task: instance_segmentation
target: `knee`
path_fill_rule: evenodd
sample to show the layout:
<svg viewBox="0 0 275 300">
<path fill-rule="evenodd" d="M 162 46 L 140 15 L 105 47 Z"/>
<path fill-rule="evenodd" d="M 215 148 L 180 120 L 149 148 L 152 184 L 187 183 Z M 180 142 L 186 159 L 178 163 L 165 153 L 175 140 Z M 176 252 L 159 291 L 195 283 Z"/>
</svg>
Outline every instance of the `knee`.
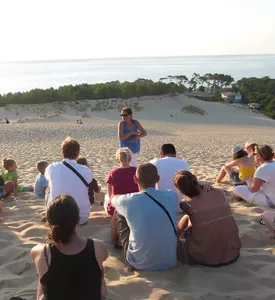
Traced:
<svg viewBox="0 0 275 300">
<path fill-rule="evenodd" d="M 238 186 L 234 188 L 232 192 L 232 194 L 231 194 L 234 199 L 239 201 L 242 200 L 241 195 L 240 197 L 241 192 L 240 194 L 240 188 L 242 187 Z"/>
<path fill-rule="evenodd" d="M 273 211 L 265 211 L 262 215 L 262 217 L 265 221 L 266 223 L 266 221 L 273 222 L 273 221 L 275 218 L 275 212 Z"/>
<path fill-rule="evenodd" d="M 14 190 L 15 186 L 14 182 L 6 182 L 4 186 L 5 195 L 7 195 L 11 194 Z"/>
</svg>

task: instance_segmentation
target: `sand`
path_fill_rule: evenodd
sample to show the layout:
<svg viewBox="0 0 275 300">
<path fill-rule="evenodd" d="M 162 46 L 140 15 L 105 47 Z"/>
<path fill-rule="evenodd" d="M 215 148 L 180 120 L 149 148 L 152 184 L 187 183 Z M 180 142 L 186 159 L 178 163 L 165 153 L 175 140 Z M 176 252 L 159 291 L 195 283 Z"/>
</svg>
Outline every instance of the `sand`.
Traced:
<svg viewBox="0 0 275 300">
<path fill-rule="evenodd" d="M 79 228 L 79 232 L 82 236 L 98 238 L 106 242 L 109 252 L 109 257 L 105 264 L 106 278 L 109 293 L 113 300 L 143 299 L 188 300 L 194 299 L 215 300 L 221 299 L 234 300 L 275 299 L 275 262 L 274 258 L 275 248 L 275 241 L 265 227 L 259 224 L 259 217 L 264 209 L 250 206 L 242 202 L 231 201 L 232 209 L 239 228 L 242 242 L 241 256 L 238 262 L 230 266 L 214 269 L 197 266 L 181 266 L 168 272 L 128 272 L 122 261 L 120 250 L 114 250 L 110 243 L 110 219 L 104 213 L 100 204 L 96 203 L 92 209 L 88 225 Z M 186 159 L 199 179 L 213 183 L 221 166 L 230 159 L 230 149 L 237 144 L 243 145 L 246 140 L 254 140 L 260 143 L 267 143 L 275 146 L 274 122 L 249 110 L 221 104 L 203 102 L 179 96 L 174 98 L 162 97 L 140 99 L 141 111 L 134 113 L 147 130 L 148 136 L 142 140 L 142 150 L 139 157 L 139 162 L 145 162 L 157 156 L 162 143 L 170 142 L 175 144 L 179 157 Z M 91 168 L 104 191 L 106 191 L 105 177 L 107 173 L 116 163 L 114 155 L 118 145 L 116 135 L 119 114 L 116 108 L 101 112 L 94 112 L 88 107 L 83 125 L 77 125 L 76 120 L 81 114 L 73 107 L 67 108 L 62 112 L 51 111 L 52 117 L 47 116 L 39 117 L 37 112 L 31 113 L 25 108 L 17 106 L 21 113 L 17 117 L 13 108 L 8 113 L 4 108 L 0 108 L 0 118 L 9 117 L 12 123 L 8 125 L 0 125 L 0 136 L 1 140 L 0 151 L 2 157 L 7 156 L 14 158 L 18 162 L 21 183 L 32 184 L 37 174 L 35 165 L 38 160 L 44 159 L 49 162 L 61 160 L 60 143 L 68 134 L 80 141 L 82 154 L 88 158 Z M 15 200 L 5 201 L 3 217 L 6 219 L 0 225 L 0 300 L 7 300 L 14 296 L 18 296 L 28 299 L 35 299 L 37 280 L 36 271 L 29 254 L 32 246 L 42 243 L 48 228 L 41 221 L 44 211 L 44 202 L 30 193 L 20 193 Z M 193 104 L 207 111 L 206 116 L 180 113 L 181 106 Z M 214 186 L 229 190 L 233 188 L 229 182 Z M 20 119 L 25 119 L 23 123 L 16 123 Z M 119 104 L 125 104 L 122 99 Z"/>
</svg>

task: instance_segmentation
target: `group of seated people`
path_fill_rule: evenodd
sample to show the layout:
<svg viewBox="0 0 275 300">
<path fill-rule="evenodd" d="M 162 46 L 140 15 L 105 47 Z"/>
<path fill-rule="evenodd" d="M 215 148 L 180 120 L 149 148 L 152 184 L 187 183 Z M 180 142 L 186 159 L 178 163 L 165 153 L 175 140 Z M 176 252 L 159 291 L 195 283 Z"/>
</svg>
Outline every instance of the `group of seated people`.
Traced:
<svg viewBox="0 0 275 300">
<path fill-rule="evenodd" d="M 224 191 L 198 181 L 195 175 L 191 173 L 188 163 L 178 158 L 174 144 L 165 144 L 161 146 L 160 157 L 137 167 L 130 167 L 131 151 L 127 148 L 119 148 L 116 154 L 119 166 L 108 173 L 107 180 L 108 191 L 105 199 L 104 208 L 111 217 L 111 240 L 116 248 L 121 248 L 125 262 L 131 270 L 156 271 L 167 270 L 177 266 L 178 261 L 185 264 L 196 264 L 211 267 L 220 267 L 236 262 L 239 258 L 241 246 L 238 228 L 234 219 Z M 91 200 L 91 193 L 99 188 L 94 180 L 92 171 L 88 168 L 86 159 L 79 161 L 80 145 L 75 139 L 67 138 L 62 144 L 63 161 L 49 164 L 44 172 L 48 185 L 46 194 L 47 214 L 46 218 L 49 224 L 49 231 L 46 245 L 38 245 L 33 248 L 31 254 L 39 275 L 39 283 L 37 293 L 37 300 L 44 294 L 45 299 L 87 299 L 93 295 L 93 299 L 108 299 L 102 265 L 108 256 L 107 248 L 103 242 L 95 239 L 84 239 L 77 234 L 77 226 L 87 223 L 90 214 Z M 243 199 L 253 204 L 275 208 L 275 164 L 273 160 L 273 152 L 271 146 L 246 145 L 254 148 L 249 152 L 237 146 L 232 149 L 233 161 L 223 167 L 217 179 L 220 183 L 227 173 L 237 184 L 233 191 L 234 198 Z M 272 216 L 269 211 L 263 218 L 267 226 L 273 230 Z M 177 214 L 180 212 L 184 214 L 177 223 Z"/>
</svg>

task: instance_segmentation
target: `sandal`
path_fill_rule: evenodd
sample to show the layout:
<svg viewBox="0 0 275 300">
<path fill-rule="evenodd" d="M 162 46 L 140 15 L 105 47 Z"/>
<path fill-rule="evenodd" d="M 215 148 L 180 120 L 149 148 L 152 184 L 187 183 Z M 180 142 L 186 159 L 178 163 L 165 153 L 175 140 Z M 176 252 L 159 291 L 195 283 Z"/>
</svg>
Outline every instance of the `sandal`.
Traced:
<svg viewBox="0 0 275 300">
<path fill-rule="evenodd" d="M 262 225 L 265 225 L 265 220 L 264 222 L 263 218 L 261 218 L 259 223 Z"/>
</svg>

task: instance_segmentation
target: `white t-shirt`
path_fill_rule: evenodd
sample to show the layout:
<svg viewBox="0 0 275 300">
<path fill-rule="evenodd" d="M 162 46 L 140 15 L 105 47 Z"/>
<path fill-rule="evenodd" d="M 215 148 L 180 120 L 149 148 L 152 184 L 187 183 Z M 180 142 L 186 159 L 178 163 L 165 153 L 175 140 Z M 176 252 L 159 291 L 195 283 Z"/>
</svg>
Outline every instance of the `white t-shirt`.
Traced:
<svg viewBox="0 0 275 300">
<path fill-rule="evenodd" d="M 185 170 L 189 171 L 190 169 L 188 163 L 185 161 L 176 157 L 165 157 L 163 158 L 156 158 L 150 161 L 150 163 L 154 164 L 157 168 L 160 179 L 157 185 L 157 189 L 160 190 L 171 190 L 177 192 L 176 188 L 174 184 L 174 176 L 176 172 L 181 170 Z M 180 202 L 183 197 L 181 197 L 183 196 L 178 194 L 178 202 Z M 178 212 L 182 212 L 182 211 L 178 205 Z"/>
<path fill-rule="evenodd" d="M 88 189 L 85 185 L 75 173 L 67 167 L 61 162 L 56 162 L 51 164 L 47 167 L 45 172 L 45 176 L 49 183 L 49 193 L 47 205 L 49 205 L 53 199 L 57 196 L 61 194 L 68 194 L 72 196 L 75 200 L 79 208 L 80 212 L 80 224 L 84 223 L 88 220 L 90 213 L 90 203 L 88 195 Z M 69 164 L 81 174 L 88 183 L 92 182 L 93 176 L 92 171 L 87 167 L 79 164 L 74 160 L 64 159 Z"/>
<path fill-rule="evenodd" d="M 274 203 L 275 203 L 275 162 L 271 162 L 273 163 L 269 163 L 261 165 L 256 171 L 254 177 L 255 177 L 264 181 L 263 185 L 262 185 L 261 189 L 268 198 Z"/>
<path fill-rule="evenodd" d="M 143 192 L 139 192 L 112 198 L 112 204 L 118 213 L 124 216 L 130 229 L 129 243 L 126 255 L 127 260 L 131 265 L 140 270 L 149 271 L 157 271 L 170 269 L 176 267 L 177 263 L 176 252 L 176 245 L 177 241 L 175 233 L 168 217 L 164 211 L 149 197 Z M 176 225 L 177 194 L 171 191 L 160 191 L 153 188 L 147 188 L 145 191 L 163 205 L 168 211 L 175 226 Z"/>
</svg>

